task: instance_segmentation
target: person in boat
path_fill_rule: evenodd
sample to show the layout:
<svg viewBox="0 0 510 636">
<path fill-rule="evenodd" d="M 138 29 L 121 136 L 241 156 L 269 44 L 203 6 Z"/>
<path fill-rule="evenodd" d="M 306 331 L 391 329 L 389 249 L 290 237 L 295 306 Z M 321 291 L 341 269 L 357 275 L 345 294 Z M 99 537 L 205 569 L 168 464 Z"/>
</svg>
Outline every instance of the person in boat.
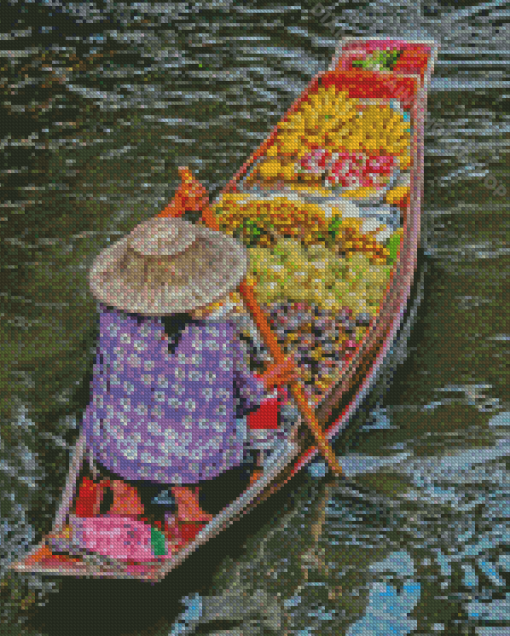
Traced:
<svg viewBox="0 0 510 636">
<path fill-rule="evenodd" d="M 141 224 L 128 235 L 99 254 L 92 267 L 89 278 L 92 293 L 99 302 L 99 344 L 92 382 L 92 399 L 86 411 L 83 424 L 88 446 L 98 464 L 124 480 L 169 485 L 177 505 L 177 517 L 182 521 L 208 521 L 211 516 L 200 507 L 197 486 L 205 480 L 211 480 L 227 470 L 241 464 L 246 446 L 246 435 L 239 423 L 240 418 L 259 405 L 267 392 L 296 378 L 294 362 L 289 356 L 283 363 L 271 365 L 259 379 L 251 374 L 244 358 L 234 323 L 224 318 L 206 320 L 209 306 L 235 289 L 247 273 L 248 251 L 239 241 L 223 234 L 178 218 L 158 217 Z"/>
</svg>

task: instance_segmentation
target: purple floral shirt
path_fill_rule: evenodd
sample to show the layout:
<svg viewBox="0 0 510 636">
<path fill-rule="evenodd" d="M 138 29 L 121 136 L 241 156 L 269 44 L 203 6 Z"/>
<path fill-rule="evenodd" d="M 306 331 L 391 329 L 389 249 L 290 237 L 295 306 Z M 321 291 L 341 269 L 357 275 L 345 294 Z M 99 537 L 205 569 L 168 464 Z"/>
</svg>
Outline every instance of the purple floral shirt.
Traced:
<svg viewBox="0 0 510 636">
<path fill-rule="evenodd" d="M 144 479 L 167 484 L 190 484 L 215 477 L 225 470 L 240 464 L 243 457 L 243 440 L 237 429 L 236 419 L 258 405 L 264 396 L 264 384 L 250 373 L 240 346 L 234 324 L 229 320 L 204 321 L 186 326 L 174 354 L 169 352 L 163 325 L 159 318 L 138 316 L 100 306 L 100 336 L 92 383 L 92 399 L 86 411 L 83 424 L 88 444 L 99 463 L 128 480 Z"/>
</svg>

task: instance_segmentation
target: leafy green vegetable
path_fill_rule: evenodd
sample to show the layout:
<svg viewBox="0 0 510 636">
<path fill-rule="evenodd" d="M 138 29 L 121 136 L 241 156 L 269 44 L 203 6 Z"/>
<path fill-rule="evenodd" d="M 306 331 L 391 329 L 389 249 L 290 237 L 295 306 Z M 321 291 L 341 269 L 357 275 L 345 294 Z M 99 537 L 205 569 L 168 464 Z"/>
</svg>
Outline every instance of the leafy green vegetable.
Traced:
<svg viewBox="0 0 510 636">
<path fill-rule="evenodd" d="M 340 227 L 342 224 L 342 219 L 340 216 L 336 216 L 331 219 L 331 220 L 329 224 L 328 229 L 327 231 L 333 241 L 335 241 Z"/>
<path fill-rule="evenodd" d="M 352 62 L 352 66 L 368 69 L 372 69 L 378 66 L 387 70 L 391 70 L 400 56 L 402 51 L 394 50 L 389 51 L 385 50 L 383 51 L 379 50 L 374 52 L 366 57 L 364 60 L 356 60 Z"/>
<path fill-rule="evenodd" d="M 401 234 L 398 232 L 394 232 L 390 238 L 388 243 L 387 248 L 389 252 L 388 262 L 392 263 L 396 261 L 398 257 L 400 249 L 401 241 Z"/>
<path fill-rule="evenodd" d="M 243 243 L 249 247 L 252 246 L 257 245 L 259 239 L 264 233 L 264 228 L 260 227 L 254 220 L 250 219 L 244 219 L 236 229 L 234 236 L 239 239 L 243 241 Z"/>
</svg>

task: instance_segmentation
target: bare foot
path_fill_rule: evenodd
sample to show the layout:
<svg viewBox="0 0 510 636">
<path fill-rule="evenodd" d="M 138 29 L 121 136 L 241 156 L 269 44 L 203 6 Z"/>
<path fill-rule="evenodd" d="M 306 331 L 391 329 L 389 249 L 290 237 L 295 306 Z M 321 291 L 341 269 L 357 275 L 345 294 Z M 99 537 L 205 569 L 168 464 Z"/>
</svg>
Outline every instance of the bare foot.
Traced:
<svg viewBox="0 0 510 636">
<path fill-rule="evenodd" d="M 120 480 L 111 480 L 110 485 L 114 495 L 114 501 L 112 506 L 109 511 L 109 515 L 139 515 L 144 513 L 144 509 L 137 491 L 131 486 Z"/>
<path fill-rule="evenodd" d="M 187 487 L 173 487 L 172 491 L 177 503 L 177 518 L 183 522 L 209 522 L 213 517 L 213 515 L 204 511 L 200 506 L 198 499 L 198 490 L 195 491 Z"/>
<path fill-rule="evenodd" d="M 250 475 L 249 483 L 249 487 L 250 487 L 258 481 L 263 474 L 263 469 L 260 467 L 256 467 Z"/>
<path fill-rule="evenodd" d="M 213 515 L 204 511 L 201 509 L 196 510 L 196 509 L 191 507 L 179 506 L 177 515 L 180 522 L 193 522 L 208 523 L 213 517 Z"/>
</svg>

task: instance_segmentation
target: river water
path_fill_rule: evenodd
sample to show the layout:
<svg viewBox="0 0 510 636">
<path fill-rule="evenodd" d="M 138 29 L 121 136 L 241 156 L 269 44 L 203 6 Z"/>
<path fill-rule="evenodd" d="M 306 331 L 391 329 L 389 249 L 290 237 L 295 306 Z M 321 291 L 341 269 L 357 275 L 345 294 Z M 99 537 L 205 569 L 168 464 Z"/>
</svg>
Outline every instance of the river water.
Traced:
<svg viewBox="0 0 510 636">
<path fill-rule="evenodd" d="M 253 592 L 262 593 L 277 607 L 277 621 L 247 633 L 386 636 L 390 634 L 503 636 L 510 630 L 509 386 L 508 375 L 509 180 L 510 152 L 509 4 L 495 1 L 459 7 L 455 3 L 392 1 L 283 5 L 261 2 L 127 3 L 114 1 L 65 3 L 3 1 L 0 24 L 0 300 L 2 364 L 0 368 L 0 618 L 2 634 L 60 634 L 113 635 L 177 633 L 184 596 L 238 595 L 240 607 Z M 308 473 L 287 486 L 281 497 L 217 539 L 156 587 L 135 582 L 77 581 L 8 574 L 5 568 L 49 529 L 67 470 L 67 455 L 88 398 L 88 379 L 94 348 L 94 303 L 87 291 L 86 272 L 97 251 L 164 207 L 177 185 L 177 165 L 189 165 L 214 196 L 318 70 L 326 69 L 339 36 L 379 34 L 436 37 L 442 46 L 430 92 L 426 133 L 423 247 L 413 312 L 392 366 L 379 381 L 370 405 L 356 419 L 341 459 L 348 473 L 375 494 L 366 501 Z M 237 622 L 219 620 L 196 633 L 235 633 Z"/>
</svg>

